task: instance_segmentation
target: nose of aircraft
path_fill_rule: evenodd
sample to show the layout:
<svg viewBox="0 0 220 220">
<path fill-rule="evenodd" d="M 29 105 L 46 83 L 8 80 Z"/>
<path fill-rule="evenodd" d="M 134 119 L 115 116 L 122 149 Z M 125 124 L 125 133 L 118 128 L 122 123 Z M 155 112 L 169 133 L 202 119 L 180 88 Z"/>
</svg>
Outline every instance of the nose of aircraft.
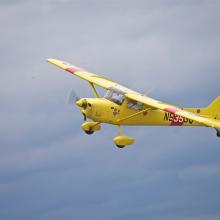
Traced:
<svg viewBox="0 0 220 220">
<path fill-rule="evenodd" d="M 77 101 L 76 100 L 76 105 L 80 107 L 81 108 L 86 109 L 87 107 L 87 100 L 83 98 L 84 99 L 81 99 Z"/>
<path fill-rule="evenodd" d="M 83 105 L 83 99 L 79 99 L 81 100 L 76 101 L 76 105 L 80 107 L 84 106 Z"/>
</svg>

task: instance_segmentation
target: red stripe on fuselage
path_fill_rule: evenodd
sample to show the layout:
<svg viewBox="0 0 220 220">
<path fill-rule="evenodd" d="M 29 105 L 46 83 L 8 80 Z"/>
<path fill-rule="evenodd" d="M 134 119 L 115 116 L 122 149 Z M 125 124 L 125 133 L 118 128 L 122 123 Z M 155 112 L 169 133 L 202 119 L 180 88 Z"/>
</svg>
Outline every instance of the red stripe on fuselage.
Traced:
<svg viewBox="0 0 220 220">
<path fill-rule="evenodd" d="M 181 116 L 175 115 L 176 112 L 181 111 L 181 110 L 175 108 L 169 107 L 168 107 L 164 109 L 166 111 L 173 114 L 173 116 L 170 126 L 182 126 L 184 122 L 184 118 Z"/>
</svg>

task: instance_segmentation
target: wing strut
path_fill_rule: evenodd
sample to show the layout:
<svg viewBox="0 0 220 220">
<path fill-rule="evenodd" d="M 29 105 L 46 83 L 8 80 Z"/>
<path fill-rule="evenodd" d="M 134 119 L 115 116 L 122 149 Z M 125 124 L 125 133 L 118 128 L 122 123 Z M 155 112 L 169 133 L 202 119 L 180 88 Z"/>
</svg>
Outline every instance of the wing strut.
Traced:
<svg viewBox="0 0 220 220">
<path fill-rule="evenodd" d="M 146 112 L 151 109 L 153 108 L 147 108 L 145 109 L 140 111 L 136 113 L 130 115 L 124 118 L 116 120 L 118 121 L 116 122 L 121 122 L 136 116 L 142 113 Z"/>
<path fill-rule="evenodd" d="M 93 92 L 95 97 L 98 98 L 100 98 L 99 94 L 98 94 L 96 89 L 95 88 L 93 83 L 89 82 L 90 86 L 91 84 L 92 90 Z"/>
</svg>

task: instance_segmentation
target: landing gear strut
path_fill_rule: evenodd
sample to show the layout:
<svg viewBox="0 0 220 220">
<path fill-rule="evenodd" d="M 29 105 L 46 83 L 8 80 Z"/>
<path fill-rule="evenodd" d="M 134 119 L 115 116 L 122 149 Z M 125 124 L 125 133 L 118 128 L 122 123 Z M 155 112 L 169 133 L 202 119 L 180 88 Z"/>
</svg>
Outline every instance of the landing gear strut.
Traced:
<svg viewBox="0 0 220 220">
<path fill-rule="evenodd" d="M 87 117 L 83 112 L 84 121 L 87 121 Z"/>
<path fill-rule="evenodd" d="M 122 130 L 120 126 L 118 126 L 118 132 L 120 136 L 114 138 L 115 145 L 119 148 L 123 148 L 126 146 L 118 143 L 120 142 L 116 140 L 119 138 L 118 137 L 122 136 Z"/>
</svg>

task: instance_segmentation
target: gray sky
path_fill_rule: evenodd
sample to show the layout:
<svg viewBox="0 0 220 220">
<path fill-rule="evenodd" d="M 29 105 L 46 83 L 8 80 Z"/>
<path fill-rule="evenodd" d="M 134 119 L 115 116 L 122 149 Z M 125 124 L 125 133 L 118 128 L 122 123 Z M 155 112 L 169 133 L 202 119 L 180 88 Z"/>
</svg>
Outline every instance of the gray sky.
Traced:
<svg viewBox="0 0 220 220">
<path fill-rule="evenodd" d="M 106 76 L 141 92 L 151 91 L 151 96 L 183 107 L 205 107 L 219 94 L 220 69 L 220 2 L 216 0 L 174 1 L 152 1 L 72 1 L 68 0 L 14 1 L 1 1 L 0 3 L 0 18 L 1 32 L 0 39 L 1 67 L 0 82 L 1 121 L 0 130 L 0 219 L 8 220 L 15 219 L 36 219 L 46 220 L 75 219 L 79 220 L 92 219 L 119 220 L 123 219 L 186 220 L 216 220 L 220 218 L 220 140 L 215 136 L 215 131 L 209 128 L 138 127 L 123 128 L 124 133 L 137 139 L 136 144 L 122 150 L 116 149 L 112 140 L 117 134 L 117 130 L 114 126 L 104 125 L 102 131 L 92 136 L 86 136 L 81 130 L 82 117 L 77 108 L 72 108 L 66 104 L 66 96 L 72 88 L 82 97 L 90 97 L 91 93 L 88 84 L 46 63 L 44 59 L 51 57 L 65 60 L 96 73 Z"/>
</svg>

